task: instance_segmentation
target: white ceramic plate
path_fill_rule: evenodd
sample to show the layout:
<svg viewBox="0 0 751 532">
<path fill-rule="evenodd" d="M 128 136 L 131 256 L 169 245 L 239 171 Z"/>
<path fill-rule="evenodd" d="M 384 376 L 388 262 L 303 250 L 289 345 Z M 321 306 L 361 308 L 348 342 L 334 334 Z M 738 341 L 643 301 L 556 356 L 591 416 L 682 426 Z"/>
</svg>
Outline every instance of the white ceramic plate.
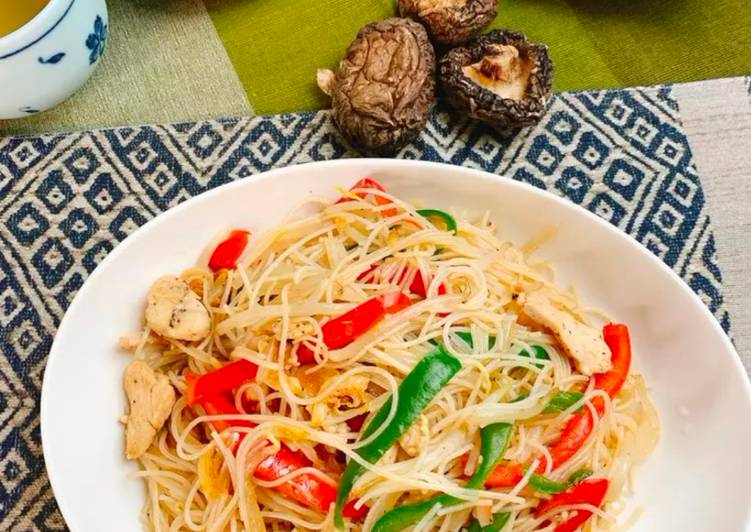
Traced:
<svg viewBox="0 0 751 532">
<path fill-rule="evenodd" d="M 751 529 L 751 395 L 748 379 L 730 342 L 704 304 L 671 270 L 632 239 L 581 208 L 535 188 L 483 172 L 430 163 L 371 159 L 328 162 L 284 168 L 227 185 L 192 199 L 149 222 L 119 246 L 100 265 L 77 294 L 61 325 L 49 357 L 42 394 L 41 415 L 44 455 L 54 491 L 68 525 L 75 531 L 140 531 L 139 514 L 145 497 L 141 482 L 125 478 L 135 465 L 124 460 L 123 430 L 117 419 L 126 407 L 120 379 L 130 357 L 116 348 L 119 335 L 139 329 L 146 290 L 157 276 L 191 267 L 207 243 L 226 227 L 246 227 L 256 232 L 275 225 L 309 194 L 337 197 L 336 185 L 350 185 L 367 174 L 380 179 L 395 195 L 439 208 L 457 207 L 474 213 L 491 209 L 504 237 L 520 242 L 552 225 L 559 228 L 558 237 L 541 248 L 540 255 L 553 260 L 564 283 L 575 283 L 585 301 L 604 308 L 616 319 L 630 325 L 636 356 L 636 369 L 644 374 L 661 418 L 662 438 L 657 450 L 636 473 L 636 502 L 645 510 L 633 531 L 740 531 Z"/>
</svg>

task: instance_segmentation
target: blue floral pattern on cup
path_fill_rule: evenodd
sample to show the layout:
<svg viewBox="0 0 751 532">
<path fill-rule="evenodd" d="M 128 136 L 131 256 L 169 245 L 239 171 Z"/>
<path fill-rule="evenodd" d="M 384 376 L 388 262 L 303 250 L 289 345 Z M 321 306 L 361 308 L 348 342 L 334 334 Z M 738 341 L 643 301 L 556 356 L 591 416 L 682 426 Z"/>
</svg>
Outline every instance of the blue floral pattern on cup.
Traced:
<svg viewBox="0 0 751 532">
<path fill-rule="evenodd" d="M 66 53 L 62 52 L 59 52 L 46 59 L 43 57 L 38 57 L 38 62 L 42 64 L 57 64 L 65 57 Z"/>
<path fill-rule="evenodd" d="M 94 24 L 94 31 L 88 35 L 86 42 L 86 47 L 90 50 L 89 59 L 89 63 L 93 65 L 102 55 L 104 51 L 108 32 L 108 26 L 103 21 L 102 17 L 97 14 Z"/>
</svg>

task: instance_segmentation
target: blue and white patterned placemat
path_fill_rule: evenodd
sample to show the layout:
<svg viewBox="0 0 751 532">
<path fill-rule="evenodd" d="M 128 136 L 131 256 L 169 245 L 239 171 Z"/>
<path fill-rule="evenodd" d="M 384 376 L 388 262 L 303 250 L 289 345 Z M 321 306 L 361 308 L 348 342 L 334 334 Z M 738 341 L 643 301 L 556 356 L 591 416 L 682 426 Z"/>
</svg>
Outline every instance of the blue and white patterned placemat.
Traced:
<svg viewBox="0 0 751 532">
<path fill-rule="evenodd" d="M 309 161 L 354 156 L 344 146 L 327 112 L 125 128 L 28 138 L 0 137 L 0 450 L 0 530 L 65 529 L 45 473 L 40 441 L 39 402 L 42 375 L 56 327 L 77 290 L 104 256 L 145 221 L 180 202 L 213 187 L 272 168 Z M 505 135 L 439 108 L 433 115 L 425 133 L 399 155 L 479 168 L 540 187 L 586 207 L 638 239 L 677 272 L 701 296 L 727 332 L 731 326 L 723 301 L 722 279 L 702 186 L 670 87 L 587 92 L 557 96 L 543 122 L 536 127 Z"/>
</svg>

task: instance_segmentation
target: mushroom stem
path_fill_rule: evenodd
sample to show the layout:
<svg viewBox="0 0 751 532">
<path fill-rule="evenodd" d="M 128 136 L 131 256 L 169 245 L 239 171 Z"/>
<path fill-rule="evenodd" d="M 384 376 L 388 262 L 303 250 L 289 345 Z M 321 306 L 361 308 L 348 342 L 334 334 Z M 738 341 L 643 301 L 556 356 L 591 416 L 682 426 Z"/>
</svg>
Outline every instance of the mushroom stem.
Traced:
<svg viewBox="0 0 751 532">
<path fill-rule="evenodd" d="M 334 72 L 328 69 L 317 69 L 317 85 L 326 95 L 330 96 L 332 95 L 334 80 L 335 82 L 335 76 Z"/>
</svg>

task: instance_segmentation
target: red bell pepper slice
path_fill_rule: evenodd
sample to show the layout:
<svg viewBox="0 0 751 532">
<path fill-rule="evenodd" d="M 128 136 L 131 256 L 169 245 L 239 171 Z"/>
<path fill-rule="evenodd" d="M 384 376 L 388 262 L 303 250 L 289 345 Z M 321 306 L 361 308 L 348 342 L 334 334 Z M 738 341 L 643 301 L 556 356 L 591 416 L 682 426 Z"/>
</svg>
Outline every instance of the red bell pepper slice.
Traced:
<svg viewBox="0 0 751 532">
<path fill-rule="evenodd" d="M 322 326 L 323 340 L 328 349 L 339 349 L 349 344 L 380 322 L 386 315 L 395 313 L 409 306 L 411 302 L 408 296 L 400 292 L 390 292 L 370 299 L 355 307 L 341 316 L 330 320 Z M 304 345 L 299 345 L 297 353 L 298 360 L 302 365 L 315 362 L 313 350 Z"/>
<path fill-rule="evenodd" d="M 427 297 L 427 287 L 420 272 L 417 270 L 408 288 L 410 292 L 424 299 Z M 363 280 L 378 269 L 378 265 L 373 265 L 359 275 L 358 274 L 357 280 Z M 412 270 L 408 268 L 403 271 L 403 272 L 399 279 L 391 279 L 390 282 L 400 285 L 407 276 L 411 274 Z M 441 283 L 437 290 L 438 295 L 445 295 L 447 291 L 445 284 Z M 387 281 L 387 279 L 383 279 L 383 281 Z"/>
<path fill-rule="evenodd" d="M 217 245 L 209 260 L 209 268 L 215 272 L 224 269 L 232 269 L 236 267 L 237 261 L 242 254 L 247 245 L 250 233 L 244 230 L 233 230 L 226 239 Z"/>
<path fill-rule="evenodd" d="M 427 287 L 420 272 L 418 271 L 415 276 L 409 287 L 410 292 L 423 298 L 423 299 L 427 297 Z M 445 284 L 441 283 L 437 289 L 437 295 L 445 295 L 447 291 Z"/>
<path fill-rule="evenodd" d="M 368 276 L 370 275 L 378 269 L 378 265 L 377 264 L 373 264 L 367 269 L 361 273 L 357 276 L 357 280 L 360 281 L 364 279 Z"/>
<path fill-rule="evenodd" d="M 626 379 L 630 368 L 632 355 L 628 327 L 623 324 L 615 324 L 611 323 L 604 326 L 603 331 L 603 337 L 611 352 L 611 360 L 612 366 L 610 370 L 603 373 L 594 374 L 595 384 L 595 388 L 605 391 L 612 399 L 618 394 Z"/>
<path fill-rule="evenodd" d="M 376 298 L 381 300 L 385 314 L 393 314 L 405 309 L 411 305 L 411 301 L 407 295 L 401 292 L 388 292 Z"/>
<path fill-rule="evenodd" d="M 593 420 L 590 410 L 585 410 L 587 411 L 575 414 L 570 418 L 556 443 L 550 448 L 550 452 L 553 464 L 551 469 L 555 469 L 571 458 L 584 444 L 592 432 L 593 426 Z M 541 462 L 540 471 L 544 469 L 545 464 Z"/>
<path fill-rule="evenodd" d="M 535 510 L 535 515 L 539 516 L 557 508 L 564 506 L 579 504 L 590 504 L 596 507 L 600 507 L 606 495 L 610 482 L 606 479 L 586 479 L 568 490 L 555 495 L 550 499 L 541 503 Z M 580 510 L 573 516 L 560 524 L 555 528 L 555 532 L 573 532 L 586 522 L 591 516 L 593 512 Z"/>
<path fill-rule="evenodd" d="M 208 415 L 241 414 L 230 397 L 230 392 L 255 377 L 258 369 L 256 365 L 248 361 L 241 359 L 226 365 L 218 369 L 199 376 L 189 372 L 185 376 L 187 384 L 185 396 L 189 406 L 200 404 Z M 215 420 L 211 423 L 217 431 L 221 432 L 233 426 L 254 426 L 246 421 L 236 420 L 231 422 L 226 420 Z"/>
<path fill-rule="evenodd" d="M 303 505 L 324 513 L 328 511 L 331 504 L 335 503 L 337 492 L 337 487 L 323 481 L 315 475 L 304 473 L 273 488 L 283 495 Z M 256 478 L 267 481 L 272 481 L 294 471 L 311 465 L 309 460 L 300 452 L 294 452 L 283 446 L 277 453 L 264 459 L 257 467 L 253 473 Z"/>
<path fill-rule="evenodd" d="M 622 387 L 628 375 L 632 357 L 628 327 L 623 324 L 615 324 L 611 323 L 603 326 L 603 337 L 611 352 L 611 369 L 606 372 L 594 374 L 595 389 L 604 390 L 612 399 L 616 396 Z M 552 469 L 554 470 L 571 458 L 584 444 L 590 435 L 594 427 L 591 411 L 587 409 L 583 412 L 572 415 L 555 444 L 550 449 L 550 454 L 553 462 Z M 485 483 L 492 487 L 507 487 L 515 485 L 513 471 L 503 471 L 511 465 L 503 464 L 498 466 L 489 478 L 494 479 L 493 484 Z M 593 405 L 600 416 L 604 411 L 604 403 L 601 397 L 597 397 L 592 400 Z M 541 462 L 538 471 L 542 472 L 545 467 L 545 462 Z M 514 468 L 519 464 L 513 464 Z"/>
<path fill-rule="evenodd" d="M 185 395 L 188 406 L 200 404 L 208 415 L 241 414 L 230 397 L 230 392 L 246 382 L 255 378 L 258 369 L 256 365 L 243 359 L 229 363 L 216 370 L 199 375 L 188 372 L 185 376 L 187 384 Z M 233 421 L 221 420 L 213 420 L 212 424 L 217 431 L 221 432 L 233 426 L 254 426 L 250 422 L 238 420 Z"/>
<path fill-rule="evenodd" d="M 631 351 L 628 327 L 622 324 L 611 324 L 604 325 L 603 332 L 603 337 L 611 352 L 611 369 L 606 372 L 594 374 L 595 389 L 605 391 L 611 399 L 615 397 L 622 387 L 628 375 L 631 361 Z M 588 438 L 594 427 L 591 411 L 587 410 L 585 412 L 574 414 L 568 422 L 556 444 L 550 450 L 554 470 L 569 459 L 581 448 Z M 604 403 L 602 398 L 597 397 L 591 402 L 600 416 L 604 413 Z"/>
<path fill-rule="evenodd" d="M 382 192 L 386 192 L 384 186 L 373 178 L 365 177 L 354 184 L 350 191 L 353 191 L 359 189 L 373 189 Z M 379 195 L 374 195 L 375 200 L 377 205 L 382 206 L 391 204 L 391 201 Z M 398 213 L 396 208 L 382 210 L 383 215 L 387 217 L 394 216 Z M 353 200 L 348 197 L 342 197 L 336 202 L 337 204 Z M 355 192 L 356 195 L 361 198 L 366 198 L 366 192 Z"/>
<path fill-rule="evenodd" d="M 198 376 L 191 373 L 186 374 L 187 387 L 186 396 L 189 405 L 200 404 L 209 415 L 241 414 L 231 397 L 230 392 L 256 376 L 258 366 L 242 359 L 215 370 Z M 275 488 L 280 493 L 316 510 L 326 512 L 336 497 L 336 488 L 309 474 L 303 474 L 288 481 Z M 275 454 L 263 460 L 254 473 L 255 477 L 265 480 L 274 480 L 294 470 L 309 466 L 310 463 L 302 453 L 295 453 L 284 447 Z M 254 427 L 254 423 L 244 420 L 213 420 L 212 425 L 219 432 L 235 427 Z M 243 432 L 233 446 L 234 451 L 244 435 Z"/>
<path fill-rule="evenodd" d="M 505 487 L 509 487 L 514 486 L 520 482 L 524 475 L 524 468 L 520 463 L 510 462 L 506 464 L 501 464 L 493 470 L 486 480 L 485 485 L 490 488 Z"/>
<path fill-rule="evenodd" d="M 356 432 L 360 431 L 367 417 L 368 413 L 364 413 L 359 415 L 352 418 L 347 419 L 346 423 L 351 431 Z"/>
<path fill-rule="evenodd" d="M 186 397 L 189 407 L 206 399 L 235 389 L 256 377 L 258 367 L 244 358 L 230 363 L 216 370 L 197 376 L 190 373 L 186 374 L 187 385 Z"/>
<path fill-rule="evenodd" d="M 203 399 L 200 403 L 208 415 L 242 414 L 236 407 L 235 404 L 227 395 L 222 393 Z M 221 432 L 234 426 L 251 427 L 255 426 L 254 423 L 244 420 L 213 420 L 211 423 L 217 432 Z M 244 434 L 240 434 L 241 438 L 237 443 L 241 440 Z"/>
<path fill-rule="evenodd" d="M 363 504 L 360 508 L 355 508 L 355 504 L 360 500 L 356 498 L 349 501 L 343 508 L 342 513 L 343 517 L 348 518 L 355 521 L 359 521 L 363 519 L 367 516 L 369 511 L 369 507 Z"/>
</svg>

